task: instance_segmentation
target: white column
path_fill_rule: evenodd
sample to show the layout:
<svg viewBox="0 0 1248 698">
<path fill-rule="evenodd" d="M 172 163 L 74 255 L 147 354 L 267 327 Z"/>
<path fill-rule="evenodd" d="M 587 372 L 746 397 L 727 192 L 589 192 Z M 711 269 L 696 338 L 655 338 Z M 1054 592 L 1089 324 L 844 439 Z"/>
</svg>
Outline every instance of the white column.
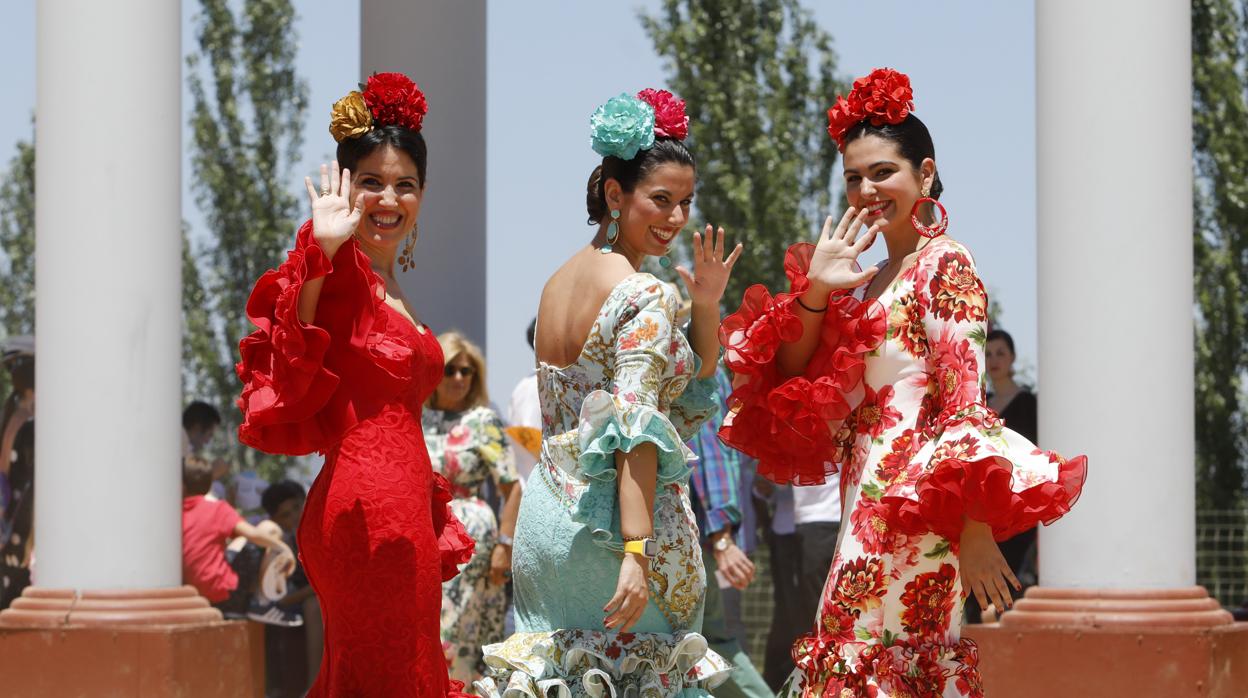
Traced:
<svg viewBox="0 0 1248 698">
<path fill-rule="evenodd" d="M 1081 501 L 1071 514 L 1040 534 L 1041 584 L 1050 587 L 1158 588 L 1194 585 L 1194 501 L 1191 94 L 1190 3 L 1180 0 L 1099 0 L 1041 0 L 1036 2 L 1039 334 L 1041 444 L 1067 455 L 1087 453 L 1090 471 Z"/>
<path fill-rule="evenodd" d="M 180 293 L 181 3 L 164 0 L 41 0 L 37 4 L 37 194 L 36 235 L 37 255 L 36 584 L 44 588 L 127 589 L 180 585 Z"/>
<path fill-rule="evenodd" d="M 361 0 L 361 81 L 374 72 L 403 72 L 413 79 L 427 95 L 429 109 L 422 131 L 428 145 L 428 182 L 420 216 L 416 268 L 399 279 L 422 320 L 438 333 L 459 328 L 482 347 L 486 346 L 486 0 L 460 0 L 456 2 L 412 2 L 408 0 Z"/>
</svg>

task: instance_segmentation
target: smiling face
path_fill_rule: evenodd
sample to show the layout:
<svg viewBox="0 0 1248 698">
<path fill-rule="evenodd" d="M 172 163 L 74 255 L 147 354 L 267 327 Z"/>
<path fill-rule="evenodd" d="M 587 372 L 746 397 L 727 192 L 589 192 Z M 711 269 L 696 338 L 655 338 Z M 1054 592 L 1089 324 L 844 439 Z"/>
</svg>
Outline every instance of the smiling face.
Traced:
<svg viewBox="0 0 1248 698">
<path fill-rule="evenodd" d="M 843 154 L 844 178 L 849 206 L 868 209 L 867 224 L 879 223 L 881 229 L 886 235 L 913 232 L 910 217 L 914 203 L 920 198 L 925 187 L 930 187 L 936 170 L 934 160 L 926 158 L 917 169 L 901 153 L 896 143 L 876 135 L 865 135 L 848 143 Z"/>
<path fill-rule="evenodd" d="M 658 256 L 667 254 L 671 244 L 687 223 L 696 184 L 696 173 L 692 166 L 676 163 L 663 163 L 638 182 L 632 192 L 624 192 L 616 180 L 608 179 L 603 188 L 609 208 L 621 210 L 619 222 L 619 240 L 614 244 L 637 266 L 645 255 Z"/>
<path fill-rule="evenodd" d="M 353 196 L 364 194 L 363 214 L 356 230 L 363 244 L 375 247 L 396 249 L 416 224 L 423 196 L 423 188 L 416 165 L 408 154 L 393 146 L 385 145 L 360 159 L 352 178 Z"/>
</svg>

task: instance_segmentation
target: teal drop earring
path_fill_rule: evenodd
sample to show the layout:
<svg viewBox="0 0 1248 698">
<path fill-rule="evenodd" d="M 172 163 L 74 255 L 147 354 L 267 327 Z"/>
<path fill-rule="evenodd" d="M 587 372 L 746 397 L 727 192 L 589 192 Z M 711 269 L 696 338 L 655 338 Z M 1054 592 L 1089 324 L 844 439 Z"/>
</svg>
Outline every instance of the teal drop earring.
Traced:
<svg viewBox="0 0 1248 698">
<path fill-rule="evenodd" d="M 672 262 L 670 258 L 666 255 L 660 256 L 658 261 L 661 267 L 665 269 L 672 267 Z"/>
<path fill-rule="evenodd" d="M 611 209 L 610 214 L 612 219 L 607 228 L 605 243 L 600 249 L 601 254 L 610 254 L 613 250 L 612 246 L 618 241 L 619 233 L 618 220 L 621 212 L 617 209 Z"/>
</svg>

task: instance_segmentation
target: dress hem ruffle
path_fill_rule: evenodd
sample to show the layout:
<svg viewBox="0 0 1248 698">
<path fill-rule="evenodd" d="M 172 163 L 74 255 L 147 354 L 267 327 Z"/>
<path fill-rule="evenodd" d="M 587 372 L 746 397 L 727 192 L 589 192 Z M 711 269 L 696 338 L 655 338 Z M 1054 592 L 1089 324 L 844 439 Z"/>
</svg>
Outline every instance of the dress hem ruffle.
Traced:
<svg viewBox="0 0 1248 698">
<path fill-rule="evenodd" d="M 671 635 L 655 633 L 621 633 L 574 629 L 549 632 L 517 633 L 504 642 L 484 647 L 483 651 L 489 675 L 475 683 L 478 694 L 494 698 L 544 698 L 549 695 L 569 696 L 586 694 L 592 696 L 677 696 L 684 698 L 711 695 L 705 690 L 717 686 L 728 678 L 732 670 L 731 665 L 708 647 L 706 639 L 698 633 Z"/>
</svg>

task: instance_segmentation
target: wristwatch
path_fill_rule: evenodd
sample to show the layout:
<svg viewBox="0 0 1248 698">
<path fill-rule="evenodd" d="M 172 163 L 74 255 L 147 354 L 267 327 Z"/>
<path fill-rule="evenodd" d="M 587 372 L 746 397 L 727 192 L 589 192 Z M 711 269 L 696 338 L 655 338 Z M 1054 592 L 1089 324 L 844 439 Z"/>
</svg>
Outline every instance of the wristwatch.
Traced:
<svg viewBox="0 0 1248 698">
<path fill-rule="evenodd" d="M 658 545 L 656 541 L 649 538 L 626 541 L 623 547 L 625 553 L 639 554 L 646 559 L 650 559 L 656 557 L 658 553 Z"/>
<path fill-rule="evenodd" d="M 496 538 L 496 543 L 510 547 L 514 546 L 513 545 L 513 538 L 507 535 L 500 532 Z"/>
<path fill-rule="evenodd" d="M 727 550 L 732 541 L 732 537 L 731 533 L 724 533 L 718 534 L 712 546 L 715 552 L 723 552 Z"/>
</svg>

